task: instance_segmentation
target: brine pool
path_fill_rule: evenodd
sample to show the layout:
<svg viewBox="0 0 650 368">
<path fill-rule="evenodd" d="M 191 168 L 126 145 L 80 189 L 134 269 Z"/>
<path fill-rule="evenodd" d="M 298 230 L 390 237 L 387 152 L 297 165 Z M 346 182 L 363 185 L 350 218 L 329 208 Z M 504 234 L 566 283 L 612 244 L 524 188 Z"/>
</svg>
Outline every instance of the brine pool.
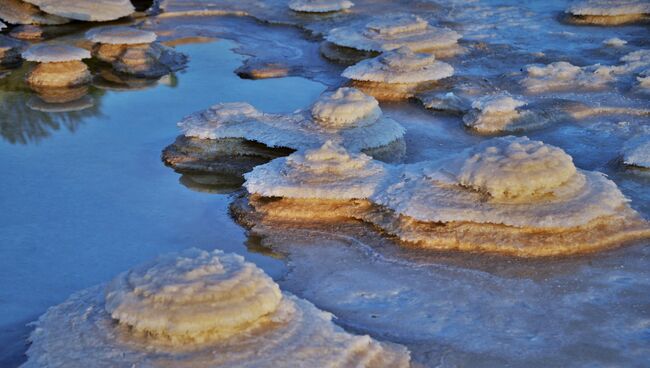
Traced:
<svg viewBox="0 0 650 368">
<path fill-rule="evenodd" d="M 280 230 L 264 239 L 248 235 L 228 214 L 233 194 L 218 194 L 190 186 L 160 160 L 161 151 L 180 133 L 175 123 L 184 116 L 218 102 L 246 101 L 265 112 L 289 112 L 309 106 L 328 85 L 297 76 L 253 81 L 239 78 L 234 72 L 246 59 L 232 50 L 250 50 L 261 44 L 258 38 L 277 37 L 280 47 L 299 33 L 285 29 L 260 37 L 246 30 L 261 28 L 249 19 L 223 18 L 224 24 L 244 24 L 240 30 L 229 35 L 240 43 L 227 40 L 177 46 L 191 60 L 186 70 L 144 89 L 116 91 L 90 87 L 94 106 L 81 112 L 55 113 L 37 112 L 26 107 L 32 93 L 17 85 L 22 69 L 0 81 L 0 367 L 14 367 L 23 363 L 31 321 L 78 290 L 109 280 L 115 275 L 157 255 L 190 247 L 237 252 L 260 266 L 288 290 L 337 315 L 336 322 L 349 330 L 408 345 L 415 361 L 426 366 L 639 366 L 645 366 L 650 359 L 650 252 L 645 241 L 602 253 L 558 259 L 526 260 L 476 254 L 428 252 L 402 248 L 363 225 L 351 223 L 332 228 Z M 616 163 L 624 140 L 648 127 L 648 119 L 609 116 L 550 126 L 520 134 L 561 147 L 572 156 L 578 168 L 605 171 L 631 200 L 632 207 L 650 219 L 650 173 L 623 169 Z M 463 128 L 459 117 L 426 110 L 414 102 L 381 104 L 383 111 L 406 127 L 406 162 L 416 162 L 451 154 L 486 139 Z M 324 67 L 312 79 L 333 85 L 337 80 L 336 67 Z M 318 60 L 316 44 L 298 38 L 307 60 Z M 470 64 L 458 69 L 470 74 L 495 73 Z M 627 32 L 598 28 L 599 39 Z M 565 49 L 579 59 L 586 51 Z M 617 60 L 613 55 L 599 54 L 603 61 Z M 590 32 L 582 27 L 576 37 Z M 533 42 L 541 43 L 539 33 Z"/>
</svg>

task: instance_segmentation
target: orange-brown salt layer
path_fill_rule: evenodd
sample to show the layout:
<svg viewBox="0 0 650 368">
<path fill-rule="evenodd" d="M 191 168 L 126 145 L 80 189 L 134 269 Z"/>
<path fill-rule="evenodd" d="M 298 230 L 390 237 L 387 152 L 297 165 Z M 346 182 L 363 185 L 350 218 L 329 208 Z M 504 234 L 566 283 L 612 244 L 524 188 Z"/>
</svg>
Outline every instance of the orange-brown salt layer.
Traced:
<svg viewBox="0 0 650 368">
<path fill-rule="evenodd" d="M 95 44 L 92 48 L 92 55 L 98 59 L 105 62 L 112 62 L 116 60 L 123 55 L 126 51 L 127 45 L 100 44 L 99 44 Z"/>
<path fill-rule="evenodd" d="M 591 15 L 565 15 L 565 21 L 569 23 L 581 25 L 590 25 L 613 26 L 627 24 L 629 23 L 646 22 L 650 21 L 650 15 L 646 14 L 624 14 L 620 15 L 607 16 Z"/>
<path fill-rule="evenodd" d="M 416 83 L 389 83 L 353 80 L 349 82 L 351 86 L 360 90 L 367 94 L 372 96 L 379 100 L 386 101 L 394 101 L 407 99 L 415 96 L 416 94 L 425 92 L 434 88 L 440 84 L 436 82 Z"/>
<path fill-rule="evenodd" d="M 520 257 L 540 257 L 569 255 L 593 252 L 618 247 L 628 242 L 650 238 L 650 224 L 629 208 L 622 211 L 620 216 L 600 217 L 583 226 L 570 228 L 544 229 L 528 227 L 522 228 L 493 224 L 484 224 L 464 222 L 444 223 L 435 223 L 421 222 L 406 216 L 395 216 L 391 211 L 375 208 L 375 210 L 363 214 L 363 220 L 375 225 L 387 233 L 398 237 L 408 246 L 439 250 L 473 251 L 495 253 Z"/>
<path fill-rule="evenodd" d="M 27 76 L 27 82 L 30 86 L 53 87 L 69 87 L 78 86 L 87 83 L 91 80 L 91 75 L 86 64 L 80 61 L 71 61 L 67 62 L 42 63 L 37 65 Z"/>
<path fill-rule="evenodd" d="M 250 65 L 245 65 L 239 68 L 235 71 L 240 77 L 250 79 L 261 79 L 287 77 L 290 71 L 287 66 L 275 63 L 255 63 Z"/>
</svg>

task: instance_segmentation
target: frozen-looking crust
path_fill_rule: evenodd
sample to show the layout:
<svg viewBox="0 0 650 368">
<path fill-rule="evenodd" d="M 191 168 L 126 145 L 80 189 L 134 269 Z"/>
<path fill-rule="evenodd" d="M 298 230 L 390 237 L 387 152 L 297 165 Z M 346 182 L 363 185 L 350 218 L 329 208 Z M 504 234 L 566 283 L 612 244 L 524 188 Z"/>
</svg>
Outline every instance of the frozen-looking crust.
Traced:
<svg viewBox="0 0 650 368">
<path fill-rule="evenodd" d="M 623 148 L 623 161 L 625 165 L 643 168 L 650 168 L 650 135 L 641 135 L 628 141 Z"/>
<path fill-rule="evenodd" d="M 2 6 L 0 6 L 0 18 L 10 24 L 25 24 L 48 25 L 58 25 L 68 23 L 68 19 L 45 13 L 35 6 L 21 0 L 2 0 Z"/>
<path fill-rule="evenodd" d="M 434 54 L 425 54 L 415 53 L 407 47 L 401 47 L 395 50 L 388 51 L 375 58 L 364 60 L 344 70 L 342 76 L 352 80 L 354 86 L 375 97 L 383 100 L 408 98 L 418 93 L 420 89 L 425 89 L 439 80 L 452 76 L 454 72 L 453 67 L 445 62 L 437 61 Z"/>
<path fill-rule="evenodd" d="M 373 194 L 375 189 L 386 176 L 386 168 L 383 164 L 362 153 L 349 153 L 342 147 L 330 141 L 328 141 L 319 148 L 296 152 L 285 158 L 276 159 L 268 164 L 256 167 L 253 171 L 245 175 L 246 182 L 245 186 L 248 192 L 268 197 L 338 200 L 364 199 Z"/>
<path fill-rule="evenodd" d="M 265 182 L 260 184 L 261 177 L 255 177 L 247 209 L 257 214 L 261 221 L 295 222 L 348 219 L 359 219 L 372 224 L 410 245 L 428 248 L 496 252 L 525 257 L 559 255 L 591 251 L 615 246 L 627 241 L 650 237 L 650 225 L 628 206 L 628 201 L 613 182 L 600 173 L 577 169 L 569 156 L 560 149 L 537 141 L 509 136 L 488 140 L 449 159 L 387 168 L 383 178 L 373 186 L 373 194 L 367 197 L 355 196 L 317 196 L 315 190 L 307 199 L 296 196 L 280 187 L 275 191 L 264 186 L 273 186 L 285 172 L 271 163 L 258 169 L 265 174 Z M 246 208 L 240 207 L 238 217 L 245 218 Z"/>
<path fill-rule="evenodd" d="M 38 321 L 30 339 L 32 343 L 27 353 L 29 359 L 22 367 L 112 367 L 133 366 L 162 367 L 319 367 L 409 367 L 409 351 L 401 346 L 379 342 L 367 336 L 351 335 L 332 323 L 332 315 L 319 310 L 310 303 L 285 293 L 261 270 L 238 255 L 192 249 L 176 255 L 165 256 L 151 263 L 122 274 L 107 285 L 101 285 L 76 293 L 63 303 L 48 310 Z"/>
<path fill-rule="evenodd" d="M 402 138 L 405 132 L 404 128 L 392 119 L 383 116 L 376 100 L 353 88 L 341 88 L 336 91 L 323 93 L 310 111 L 301 111 L 291 114 L 274 114 L 262 113 L 249 104 L 241 102 L 216 104 L 208 109 L 191 115 L 185 118 L 178 124 L 185 136 L 202 139 L 240 138 L 261 143 L 271 147 L 284 147 L 298 150 L 319 147 L 328 140 L 335 140 L 349 151 L 353 152 L 385 146 Z"/>
<path fill-rule="evenodd" d="M 393 50 L 405 46 L 415 51 L 429 51 L 457 46 L 457 41 L 461 38 L 460 34 L 450 29 L 431 26 L 427 21 L 418 16 L 411 14 L 396 14 L 375 18 L 369 21 L 357 22 L 353 24 L 332 29 L 326 36 L 326 40 L 336 45 L 362 51 L 381 52 Z"/>
<path fill-rule="evenodd" d="M 119 26 L 109 26 L 107 27 L 101 27 L 92 29 L 86 32 L 85 36 L 89 41 L 102 44 L 121 45 L 144 44 L 148 44 L 156 41 L 157 37 L 156 33 L 131 27 Z"/>
<path fill-rule="evenodd" d="M 79 61 L 84 59 L 88 59 L 91 57 L 90 52 L 84 49 L 67 45 L 56 45 L 42 44 L 33 46 L 26 50 L 22 55 L 25 60 L 34 62 L 45 63 L 53 63 L 75 61 Z"/>
<path fill-rule="evenodd" d="M 519 100 L 506 93 L 498 93 L 496 94 L 483 96 L 472 102 L 471 109 L 468 113 L 463 116 L 463 121 L 466 126 L 480 133 L 494 133 L 504 131 L 515 121 L 525 116 L 530 116 L 530 113 L 521 111 L 518 109 L 526 105 L 525 101 Z"/>
<path fill-rule="evenodd" d="M 354 3 L 348 0 L 291 0 L 288 5 L 291 10 L 298 12 L 315 13 L 319 13 L 334 12 L 339 11 L 346 10 L 354 6 Z"/>
<path fill-rule="evenodd" d="M 129 15 L 136 11 L 129 0 L 95 0 L 91 1 L 85 0 L 24 0 L 27 2 L 37 6 L 44 12 L 66 18 L 83 21 L 95 21 L 99 22 L 115 20 Z"/>
<path fill-rule="evenodd" d="M 568 90 L 602 90 L 610 83 L 616 81 L 618 78 L 632 74 L 650 66 L 650 50 L 642 49 L 627 54 L 620 58 L 620 63 L 616 65 L 606 66 L 598 64 L 581 67 L 576 66 L 564 61 L 556 62 L 546 65 L 529 65 L 526 67 L 527 75 L 522 81 L 523 86 L 531 93 Z"/>
<path fill-rule="evenodd" d="M 605 25 L 616 25 L 650 19 L 650 3 L 646 0 L 618 0 L 614 1 L 608 0 L 583 0 L 574 2 L 566 11 L 571 17 L 570 20 L 575 23 Z"/>
</svg>

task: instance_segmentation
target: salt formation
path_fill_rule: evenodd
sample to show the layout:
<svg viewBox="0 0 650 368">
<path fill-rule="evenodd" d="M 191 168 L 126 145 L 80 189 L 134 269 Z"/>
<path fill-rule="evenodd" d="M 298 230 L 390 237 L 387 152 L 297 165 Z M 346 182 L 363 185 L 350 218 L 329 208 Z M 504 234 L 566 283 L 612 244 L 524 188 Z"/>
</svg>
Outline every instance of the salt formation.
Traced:
<svg viewBox="0 0 650 368">
<path fill-rule="evenodd" d="M 115 20 L 132 14 L 135 10 L 130 0 L 95 0 L 91 1 L 83 0 L 23 0 L 37 6 L 44 12 L 66 18 L 83 21 L 94 21 L 99 22 Z"/>
<path fill-rule="evenodd" d="M 289 2 L 289 8 L 297 12 L 316 13 L 320 13 L 333 12 L 345 10 L 351 8 L 355 4 L 348 0 L 293 0 Z"/>
<path fill-rule="evenodd" d="M 32 69 L 27 77 L 28 84 L 33 87 L 72 87 L 81 85 L 89 82 L 91 76 L 87 66 L 80 60 L 90 58 L 90 53 L 86 50 L 72 46 L 62 45 L 51 45 L 43 44 L 34 46 L 21 54 L 25 60 L 40 63 L 33 69 Z"/>
<path fill-rule="evenodd" d="M 279 366 L 332 367 L 408 367 L 410 358 L 408 351 L 400 346 L 378 342 L 367 336 L 351 335 L 332 323 L 332 315 L 319 310 L 309 302 L 281 292 L 277 284 L 261 270 L 238 255 L 192 249 L 176 255 L 165 256 L 120 275 L 107 285 L 90 288 L 75 294 L 62 304 L 51 308 L 40 318 L 32 335 L 25 368 L 46 366 L 87 367 L 143 366 L 154 367 L 184 366 L 201 367 L 275 367 Z"/>
<path fill-rule="evenodd" d="M 452 159 L 414 165 L 406 168 L 404 173 L 393 183 L 370 198 L 373 202 L 396 214 L 391 217 L 383 209 L 364 218 L 405 241 L 427 248 L 477 250 L 506 253 L 522 256 L 542 256 L 592 251 L 626 241 L 650 236 L 650 226 L 627 205 L 627 200 L 614 184 L 601 173 L 581 170 L 574 166 L 571 157 L 558 148 L 524 138 L 510 137 L 488 140 Z"/>
<path fill-rule="evenodd" d="M 619 47 L 623 46 L 627 44 L 627 41 L 621 39 L 616 37 L 612 38 L 611 38 L 604 41 L 603 42 L 604 45 L 615 47 Z"/>
<path fill-rule="evenodd" d="M 623 161 L 626 165 L 644 168 L 650 168 L 650 136 L 646 135 L 642 135 L 632 139 L 625 144 L 623 150 Z"/>
<path fill-rule="evenodd" d="M 527 77 L 523 80 L 523 84 L 529 92 L 535 93 L 556 90 L 565 90 L 574 88 L 585 89 L 596 89 L 601 88 L 607 83 L 613 80 L 610 72 L 604 69 L 598 69 L 594 67 L 586 67 L 582 68 L 563 61 L 561 62 L 555 62 L 545 66 L 531 65 L 526 68 L 527 73 Z"/>
<path fill-rule="evenodd" d="M 376 18 L 363 23 L 359 23 L 332 29 L 326 36 L 326 40 L 333 45 L 346 49 L 358 50 L 364 52 L 378 52 L 390 51 L 405 46 L 416 52 L 435 51 L 440 56 L 456 52 L 458 46 L 457 42 L 462 36 L 453 30 L 431 26 L 427 21 L 418 16 L 410 14 L 397 14 Z M 336 58 L 336 50 L 328 47 L 322 49 L 326 57 Z"/>
<path fill-rule="evenodd" d="M 526 102 L 515 99 L 508 94 L 503 93 L 484 96 L 474 101 L 471 106 L 472 110 L 463 116 L 463 121 L 466 126 L 481 133 L 493 133 L 507 130 L 509 125 L 513 123 L 516 119 L 521 119 L 526 113 L 519 112 L 518 108 L 526 105 Z"/>
<path fill-rule="evenodd" d="M 223 103 L 217 104 L 204 111 L 193 114 L 183 119 L 179 124 L 186 138 L 190 139 L 176 141 L 175 153 L 192 152 L 189 161 L 210 161 L 211 152 L 200 147 L 212 145 L 208 140 L 220 140 L 230 138 L 242 139 L 260 143 L 273 148 L 304 149 L 319 147 L 328 140 L 333 140 L 352 152 L 364 151 L 368 152 L 403 149 L 401 142 L 405 131 L 403 127 L 393 120 L 384 116 L 376 100 L 353 88 L 341 88 L 335 91 L 323 93 L 309 111 L 301 111 L 291 114 L 271 114 L 260 112 L 248 103 Z M 175 154 L 175 161 L 188 161 Z M 201 144 L 199 140 L 206 140 L 205 144 Z"/>
<path fill-rule="evenodd" d="M 402 47 L 386 52 L 375 58 L 364 60 L 344 70 L 343 76 L 353 81 L 353 86 L 379 99 L 400 99 L 412 97 L 417 92 L 430 86 L 439 80 L 452 76 L 454 71 L 453 67 L 446 63 L 436 60 L 434 54 L 417 54 L 407 47 Z"/>
<path fill-rule="evenodd" d="M 615 25 L 638 21 L 647 19 L 650 14 L 650 3 L 646 0 L 619 0 L 615 1 L 605 0 L 584 0 L 575 2 L 565 11 L 571 16 L 570 20 L 577 23 L 595 24 L 602 25 Z"/>
<path fill-rule="evenodd" d="M 17 39 L 26 40 L 39 40 L 43 38 L 43 30 L 40 26 L 34 25 L 21 25 L 13 28 L 10 33 L 10 36 Z"/>
<path fill-rule="evenodd" d="M 186 61 L 186 57 L 169 49 L 156 42 L 157 35 L 153 32 L 136 29 L 130 27 L 115 26 L 92 29 L 86 33 L 86 38 L 95 43 L 93 47 L 93 55 L 103 61 L 111 63 L 116 70 L 123 73 L 146 78 L 155 78 L 160 77 L 180 68 Z"/>
<path fill-rule="evenodd" d="M 35 6 L 21 0 L 2 0 L 2 4 L 0 7 L 0 18 L 10 24 L 29 24 L 52 25 L 57 25 L 67 23 L 68 19 L 45 13 Z"/>
</svg>

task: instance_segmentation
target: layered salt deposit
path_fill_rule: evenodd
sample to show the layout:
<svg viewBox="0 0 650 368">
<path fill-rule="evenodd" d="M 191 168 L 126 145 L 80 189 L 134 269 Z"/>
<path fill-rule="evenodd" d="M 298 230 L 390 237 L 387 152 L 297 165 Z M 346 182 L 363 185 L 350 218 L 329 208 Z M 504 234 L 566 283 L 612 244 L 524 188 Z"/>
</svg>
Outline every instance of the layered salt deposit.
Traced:
<svg viewBox="0 0 650 368">
<path fill-rule="evenodd" d="M 90 81 L 91 75 L 87 66 L 80 60 L 90 58 L 90 54 L 87 50 L 67 45 L 54 45 L 42 44 L 31 47 L 21 55 L 26 60 L 40 63 L 30 71 L 27 77 L 28 84 L 33 87 L 45 87 L 49 88 L 60 87 L 72 87 L 81 85 Z"/>
<path fill-rule="evenodd" d="M 418 16 L 411 14 L 397 14 L 377 18 L 364 22 L 332 29 L 326 36 L 326 40 L 336 45 L 364 51 L 380 52 L 393 50 L 403 46 L 407 46 L 414 51 L 427 51 L 455 46 L 461 35 L 453 30 L 431 26 L 427 21 Z"/>
<path fill-rule="evenodd" d="M 393 120 L 383 116 L 376 100 L 353 88 L 341 88 L 333 92 L 325 92 L 315 103 L 310 111 L 301 111 L 288 115 L 262 113 L 248 103 L 221 103 L 201 112 L 193 114 L 183 119 L 179 124 L 185 136 L 203 139 L 241 138 L 265 144 L 272 147 L 286 147 L 296 149 L 302 149 L 318 147 L 328 140 L 336 140 L 344 147 L 353 152 L 371 148 L 382 147 L 402 138 L 404 134 L 404 128 Z"/>
<path fill-rule="evenodd" d="M 291 0 L 288 5 L 290 9 L 298 12 L 317 13 L 332 12 L 345 10 L 351 8 L 355 4 L 348 0 Z"/>
<path fill-rule="evenodd" d="M 472 110 L 463 117 L 463 121 L 466 126 L 483 133 L 490 133 L 499 132 L 507 129 L 507 126 L 523 115 L 516 109 L 526 105 L 526 102 L 515 99 L 507 93 L 500 93 L 502 94 L 487 95 L 479 98 L 472 103 Z"/>
<path fill-rule="evenodd" d="M 62 304 L 49 309 L 39 320 L 30 338 L 32 343 L 27 353 L 29 359 L 23 366 L 27 368 L 48 366 L 85 367 L 145 366 L 152 367 L 228 367 L 232 366 L 253 367 L 306 366 L 408 367 L 410 358 L 407 349 L 396 345 L 379 343 L 369 337 L 348 334 L 331 322 L 332 316 L 317 309 L 308 302 L 281 292 L 278 286 L 261 270 L 238 255 L 192 249 L 177 255 L 169 255 L 120 275 L 106 286 L 94 287 L 75 294 Z"/>
<path fill-rule="evenodd" d="M 256 167 L 253 171 L 245 175 L 246 181 L 244 185 L 250 193 L 268 197 L 345 200 L 350 199 L 364 199 L 373 194 L 375 189 L 385 177 L 387 172 L 385 166 L 365 154 L 349 153 L 342 147 L 328 140 L 321 148 L 297 152 L 285 158 L 277 159 L 265 165 Z"/>
<path fill-rule="evenodd" d="M 522 137 L 507 136 L 488 140 L 448 161 L 425 164 L 408 169 L 406 176 L 416 176 L 406 183 L 398 182 L 372 199 L 400 213 L 421 221 L 438 222 L 466 222 L 499 224 L 518 227 L 551 228 L 564 228 L 584 225 L 598 217 L 617 215 L 628 201 L 613 183 L 602 174 L 575 169 L 571 157 L 558 148 Z"/>
<path fill-rule="evenodd" d="M 0 7 L 0 19 L 1 19 L 11 24 L 30 24 L 53 25 L 63 24 L 68 22 L 68 19 L 45 13 L 35 6 L 21 0 L 2 0 L 2 3 Z"/>
<path fill-rule="evenodd" d="M 601 88 L 614 78 L 608 70 L 591 67 L 579 67 L 563 61 L 549 64 L 545 66 L 531 65 L 526 68 L 527 75 L 523 82 L 528 91 L 535 93 L 557 90 L 565 90 L 574 88 L 583 89 L 596 89 Z"/>
<path fill-rule="evenodd" d="M 83 0 L 24 0 L 27 2 L 37 6 L 43 11 L 49 14 L 53 14 L 61 17 L 83 21 L 98 21 L 98 22 L 115 20 L 129 15 L 136 11 L 129 0 L 95 0 L 91 1 Z"/>
<path fill-rule="evenodd" d="M 650 168 L 650 136 L 646 135 L 642 135 L 633 139 L 625 143 L 623 150 L 623 162 L 627 165 L 645 168 Z"/>
<path fill-rule="evenodd" d="M 565 11 L 576 17 L 576 22 L 609 25 L 615 25 L 639 20 L 650 14 L 650 3 L 646 0 L 619 0 L 615 1 L 603 0 L 582 0 L 574 3 Z"/>
<path fill-rule="evenodd" d="M 120 26 L 112 26 L 110 27 L 104 27 L 92 29 L 86 33 L 86 39 L 92 42 L 104 44 L 117 45 L 148 44 L 156 41 L 157 35 L 153 32 L 130 27 Z"/>
<path fill-rule="evenodd" d="M 378 98 L 401 97 L 409 97 L 416 92 L 419 86 L 428 85 L 438 80 L 452 76 L 454 72 L 452 65 L 436 60 L 435 54 L 417 54 L 407 47 L 401 47 L 397 49 L 386 52 L 375 58 L 364 60 L 344 70 L 342 76 L 352 80 L 355 86 Z"/>
</svg>

